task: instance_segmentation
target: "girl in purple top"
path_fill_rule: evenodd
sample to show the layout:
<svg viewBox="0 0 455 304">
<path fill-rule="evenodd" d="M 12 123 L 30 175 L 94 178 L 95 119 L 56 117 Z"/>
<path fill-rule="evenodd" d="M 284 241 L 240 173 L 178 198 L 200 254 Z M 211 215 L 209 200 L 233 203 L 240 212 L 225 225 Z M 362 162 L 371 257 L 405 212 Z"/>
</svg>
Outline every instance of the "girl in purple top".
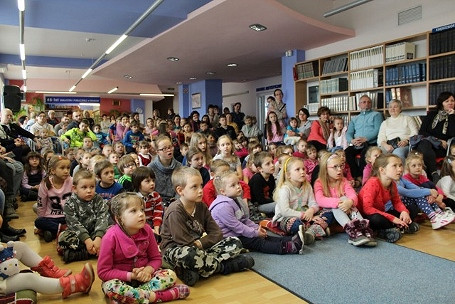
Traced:
<svg viewBox="0 0 455 304">
<path fill-rule="evenodd" d="M 143 200 L 135 193 L 127 192 L 118 195 L 111 200 L 111 212 L 115 219 L 116 224 L 108 229 L 102 240 L 97 269 L 99 278 L 103 281 L 102 287 L 103 291 L 114 303 L 149 303 L 162 302 L 186 298 L 189 294 L 188 285 L 176 285 L 177 275 L 170 269 L 160 269 L 162 260 L 151 226 L 146 225 Z"/>
</svg>

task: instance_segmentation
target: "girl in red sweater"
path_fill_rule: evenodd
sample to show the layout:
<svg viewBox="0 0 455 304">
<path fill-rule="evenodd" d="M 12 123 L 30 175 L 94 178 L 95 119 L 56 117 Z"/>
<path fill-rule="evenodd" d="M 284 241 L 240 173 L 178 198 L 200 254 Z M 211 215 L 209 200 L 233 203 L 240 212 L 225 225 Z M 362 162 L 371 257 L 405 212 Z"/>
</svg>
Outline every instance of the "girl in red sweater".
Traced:
<svg viewBox="0 0 455 304">
<path fill-rule="evenodd" d="M 372 177 L 366 183 L 362 188 L 359 194 L 359 203 L 357 207 L 360 211 L 370 222 L 370 227 L 377 232 L 378 237 L 382 238 L 389 242 L 397 242 L 401 237 L 401 229 L 406 233 L 416 233 L 419 229 L 419 225 L 412 220 L 416 216 L 418 211 L 417 207 L 411 206 L 407 209 L 400 199 L 395 181 L 399 179 L 403 171 L 403 166 L 401 160 L 398 156 L 391 154 L 385 154 L 378 157 L 374 164 Z M 390 200 L 392 207 L 389 204 Z"/>
</svg>

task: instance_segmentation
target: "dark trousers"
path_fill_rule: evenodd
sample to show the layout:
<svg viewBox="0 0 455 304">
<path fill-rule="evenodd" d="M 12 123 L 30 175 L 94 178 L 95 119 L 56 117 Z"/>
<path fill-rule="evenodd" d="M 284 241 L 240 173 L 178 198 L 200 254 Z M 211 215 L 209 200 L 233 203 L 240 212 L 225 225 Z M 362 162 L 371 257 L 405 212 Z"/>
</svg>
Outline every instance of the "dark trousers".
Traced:
<svg viewBox="0 0 455 304">
<path fill-rule="evenodd" d="M 30 189 L 22 187 L 20 188 L 21 200 L 24 201 L 36 201 L 38 197 L 38 190 L 34 189 Z"/>
<path fill-rule="evenodd" d="M 315 146 L 315 147 L 317 151 L 318 152 L 322 150 L 327 150 L 327 146 L 324 144 L 320 142 L 315 140 L 312 140 L 307 143 L 310 144 L 314 146 Z"/>
<path fill-rule="evenodd" d="M 438 149 L 434 149 L 434 148 L 430 141 L 424 139 L 419 142 L 419 143 L 416 148 L 416 150 L 423 154 L 423 158 L 426 168 L 426 172 L 428 177 L 430 177 L 433 172 L 437 171 L 437 167 L 436 158 L 441 157 L 445 157 L 446 155 L 446 150 L 442 148 Z"/>
<path fill-rule="evenodd" d="M 290 241 L 292 237 L 288 236 L 278 237 L 271 236 L 267 236 L 267 238 L 256 237 L 250 238 L 239 236 L 240 241 L 241 241 L 244 248 L 254 251 L 273 254 L 282 254 L 286 253 L 284 249 L 286 242 Z"/>
<path fill-rule="evenodd" d="M 380 214 L 376 213 L 371 215 L 366 215 L 365 218 L 369 220 L 370 228 L 374 230 L 379 230 L 391 228 L 395 227 L 395 224 L 390 221 L 384 216 Z M 411 206 L 407 206 L 408 212 L 409 210 L 411 220 L 414 220 L 417 215 L 419 211 L 418 207 L 415 205 L 409 205 Z M 398 218 L 400 217 L 400 212 L 397 211 L 393 209 L 391 209 L 386 212 L 390 214 L 391 214 Z"/>
<path fill-rule="evenodd" d="M 13 184 L 13 169 L 7 166 L 4 160 L 0 159 L 0 177 L 1 177 L 6 180 L 7 186 L 7 187 L 5 191 L 4 190 L 5 197 L 9 198 L 7 197 L 14 195 Z"/>
<path fill-rule="evenodd" d="M 445 198 L 444 200 L 443 198 L 443 201 L 446 205 L 446 207 L 450 207 L 454 212 L 455 210 L 455 201 L 449 198 Z"/>
<path fill-rule="evenodd" d="M 50 231 L 54 237 L 57 235 L 59 224 L 66 224 L 65 218 L 64 217 L 56 218 L 38 217 L 35 221 L 35 227 L 43 231 Z"/>
<path fill-rule="evenodd" d="M 366 151 L 368 150 L 369 145 L 365 145 L 365 147 L 361 149 L 357 149 L 353 146 L 350 146 L 345 150 L 346 160 L 350 168 L 351 172 L 351 174 L 355 179 L 362 176 L 363 174 L 363 170 L 366 165 L 365 158 Z M 361 156 L 359 162 L 358 164 L 357 162 L 357 157 L 356 159 L 357 154 Z"/>
</svg>

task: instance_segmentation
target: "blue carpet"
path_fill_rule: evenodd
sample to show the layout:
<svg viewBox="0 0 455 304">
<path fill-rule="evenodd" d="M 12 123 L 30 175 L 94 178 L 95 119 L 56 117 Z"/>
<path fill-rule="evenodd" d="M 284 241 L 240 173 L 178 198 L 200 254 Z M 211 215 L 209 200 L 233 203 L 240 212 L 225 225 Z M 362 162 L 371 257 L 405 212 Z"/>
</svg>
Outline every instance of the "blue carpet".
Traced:
<svg viewBox="0 0 455 304">
<path fill-rule="evenodd" d="M 258 273 L 307 301 L 313 303 L 436 303 L 440 304 L 449 303 L 455 303 L 455 262 L 433 256 L 400 246 L 379 241 L 376 248 L 357 248 L 347 243 L 347 234 L 341 233 L 306 247 L 303 255 L 274 255 L 253 252 L 249 254 L 255 258 L 254 270 Z"/>
</svg>

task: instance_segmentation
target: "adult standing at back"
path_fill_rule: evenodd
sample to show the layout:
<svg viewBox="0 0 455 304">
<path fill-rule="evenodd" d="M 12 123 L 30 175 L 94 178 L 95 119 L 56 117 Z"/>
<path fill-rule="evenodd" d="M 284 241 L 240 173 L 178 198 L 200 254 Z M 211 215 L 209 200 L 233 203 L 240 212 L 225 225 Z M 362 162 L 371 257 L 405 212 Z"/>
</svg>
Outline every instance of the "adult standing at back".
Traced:
<svg viewBox="0 0 455 304">
<path fill-rule="evenodd" d="M 450 138 L 455 137 L 455 103 L 454 94 L 450 92 L 441 92 L 437 100 L 436 107 L 436 111 L 430 111 L 422 121 L 422 124 L 419 133 L 423 137 L 417 145 L 416 149 L 423 154 L 424 161 L 426 168 L 427 176 L 432 178 L 435 183 L 439 180 L 439 176 L 437 172 L 436 157 L 444 157 L 448 148 L 447 142 Z"/>
<path fill-rule="evenodd" d="M 380 147 L 383 153 L 392 153 L 400 157 L 404 165 L 409 149 L 409 138 L 418 134 L 418 128 L 415 121 L 412 117 L 402 114 L 402 104 L 400 100 L 394 99 L 389 102 L 388 111 L 391 116 L 382 122 L 378 135 L 377 143 Z"/>
<path fill-rule="evenodd" d="M 234 122 L 237 124 L 238 130 L 241 130 L 244 124 L 245 113 L 241 112 L 241 104 L 242 103 L 238 102 L 234 104 L 233 112 L 231 113 L 233 121 Z"/>
<path fill-rule="evenodd" d="M 349 124 L 346 134 L 347 142 L 349 143 L 349 147 L 345 150 L 346 156 L 346 160 L 350 167 L 352 176 L 356 179 L 361 180 L 363 169 L 366 165 L 365 160 L 365 153 L 369 146 L 377 146 L 377 137 L 383 118 L 382 114 L 372 110 L 372 103 L 371 98 L 367 95 L 362 95 L 359 101 L 359 106 L 360 112 L 358 116 L 352 118 Z M 356 158 L 357 155 L 361 155 L 359 164 L 357 163 Z"/>
<path fill-rule="evenodd" d="M 286 105 L 283 101 L 283 97 L 284 97 L 283 93 L 281 89 L 276 89 L 274 92 L 275 101 L 276 101 L 275 107 L 275 112 L 277 115 L 278 121 L 282 128 L 283 129 L 287 128 L 286 127 L 287 112 Z"/>
</svg>

